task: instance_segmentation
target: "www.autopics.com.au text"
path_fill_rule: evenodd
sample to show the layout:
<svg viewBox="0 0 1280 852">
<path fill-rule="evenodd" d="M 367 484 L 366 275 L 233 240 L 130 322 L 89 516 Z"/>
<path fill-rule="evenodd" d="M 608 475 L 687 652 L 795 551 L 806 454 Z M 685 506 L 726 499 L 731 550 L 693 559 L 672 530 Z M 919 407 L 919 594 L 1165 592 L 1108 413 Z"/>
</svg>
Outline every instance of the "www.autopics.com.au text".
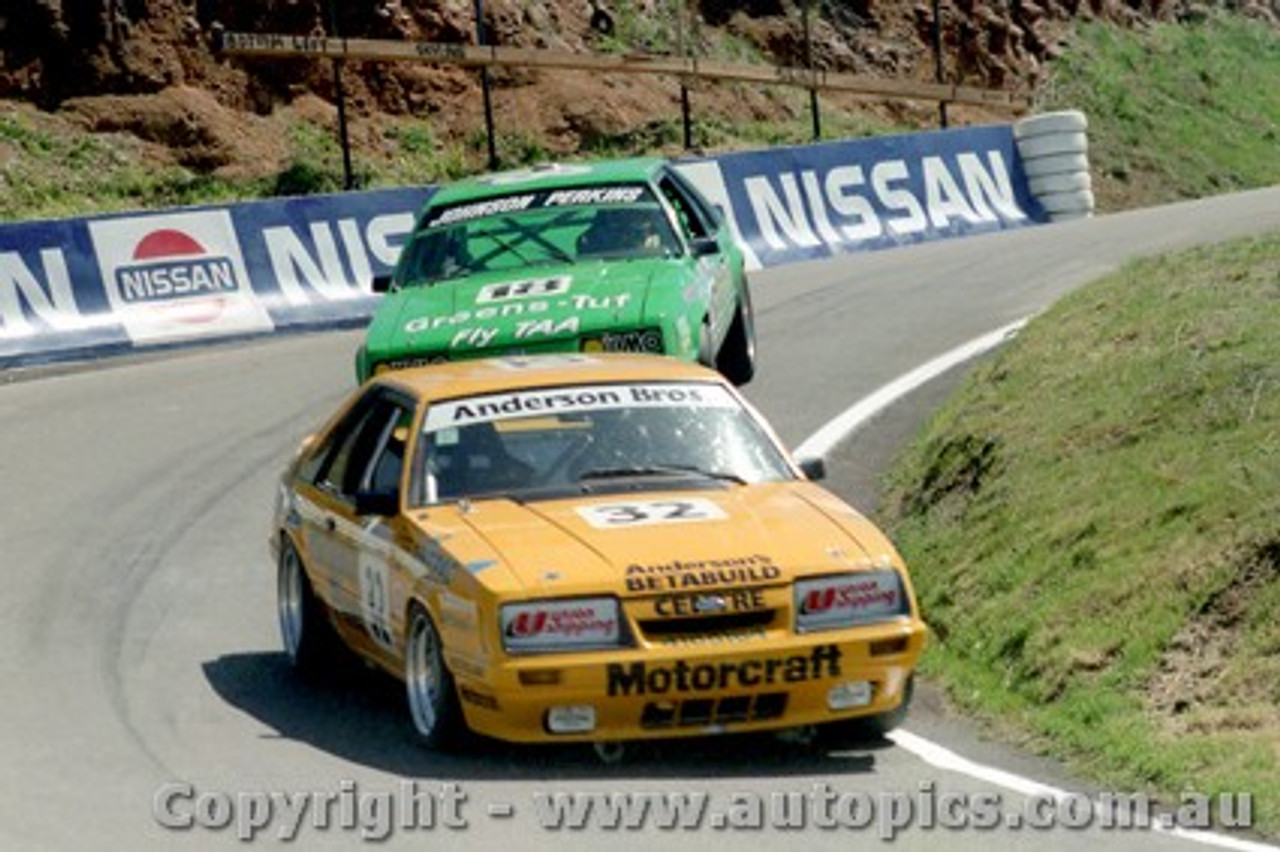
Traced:
<svg viewBox="0 0 1280 852">
<path fill-rule="evenodd" d="M 708 793 L 704 791 L 535 792 L 523 807 L 512 801 L 475 802 L 459 782 L 428 785 L 408 778 L 392 788 L 366 789 L 349 779 L 326 791 L 208 791 L 187 782 L 172 782 L 155 791 L 152 814 L 159 826 L 174 831 L 229 831 L 245 842 L 264 835 L 292 842 L 305 831 L 352 833 L 367 841 L 381 841 L 398 832 L 466 830 L 476 819 L 509 820 L 530 812 L 537 827 L 547 831 L 695 831 L 844 830 L 873 832 L 888 841 L 904 831 L 1081 830 L 1123 831 L 1161 829 L 1204 830 L 1250 828 L 1252 823 L 1252 795 L 1244 793 L 1205 794 L 1185 791 L 1177 801 L 1160 806 L 1144 794 L 1045 794 L 1010 797 L 998 792 L 939 791 L 933 782 L 922 782 L 915 791 L 842 791 L 822 781 L 800 790 Z"/>
</svg>

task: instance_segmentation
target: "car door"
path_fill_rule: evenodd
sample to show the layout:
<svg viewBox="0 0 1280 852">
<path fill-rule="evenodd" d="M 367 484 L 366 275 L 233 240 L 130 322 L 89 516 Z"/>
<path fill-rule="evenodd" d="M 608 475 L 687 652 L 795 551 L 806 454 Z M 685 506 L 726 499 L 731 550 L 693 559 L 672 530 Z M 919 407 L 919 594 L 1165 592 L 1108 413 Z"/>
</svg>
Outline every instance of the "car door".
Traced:
<svg viewBox="0 0 1280 852">
<path fill-rule="evenodd" d="M 725 228 L 720 217 L 677 172 L 666 170 L 659 180 L 659 189 L 676 213 L 686 237 L 689 242 L 711 240 L 717 244 L 717 251 L 695 258 L 699 275 L 709 280 L 708 309 L 713 339 L 718 347 L 727 333 L 737 304 L 737 296 L 731 264 L 734 258 L 725 249 Z"/>
<path fill-rule="evenodd" d="M 309 508 L 301 513 L 301 535 L 317 576 L 324 578 L 316 589 L 337 616 L 339 633 L 351 644 L 376 656 L 394 656 L 396 625 L 392 607 L 392 557 L 395 547 L 394 519 L 401 501 L 404 448 L 414 404 L 385 388 L 374 387 L 360 400 L 332 432 L 312 477 L 300 490 Z M 378 501 L 385 514 L 359 511 Z"/>
</svg>

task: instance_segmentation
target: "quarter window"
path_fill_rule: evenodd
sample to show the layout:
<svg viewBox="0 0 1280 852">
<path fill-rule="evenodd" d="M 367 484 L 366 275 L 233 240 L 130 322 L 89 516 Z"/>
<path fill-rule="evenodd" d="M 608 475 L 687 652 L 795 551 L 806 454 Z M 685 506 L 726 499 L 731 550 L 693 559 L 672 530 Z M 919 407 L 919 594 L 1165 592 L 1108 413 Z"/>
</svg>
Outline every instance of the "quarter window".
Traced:
<svg viewBox="0 0 1280 852">
<path fill-rule="evenodd" d="M 404 402 L 387 395 L 385 389 L 375 388 L 360 402 L 333 432 L 329 446 L 321 450 L 324 460 L 315 479 L 315 485 L 351 501 L 358 490 L 391 490 L 398 488 L 410 423 L 412 419 L 412 408 Z"/>
<path fill-rule="evenodd" d="M 663 195 L 675 210 L 688 238 L 704 238 L 714 235 L 715 229 L 713 213 L 704 206 L 674 174 L 669 173 L 660 178 L 659 187 Z"/>
</svg>

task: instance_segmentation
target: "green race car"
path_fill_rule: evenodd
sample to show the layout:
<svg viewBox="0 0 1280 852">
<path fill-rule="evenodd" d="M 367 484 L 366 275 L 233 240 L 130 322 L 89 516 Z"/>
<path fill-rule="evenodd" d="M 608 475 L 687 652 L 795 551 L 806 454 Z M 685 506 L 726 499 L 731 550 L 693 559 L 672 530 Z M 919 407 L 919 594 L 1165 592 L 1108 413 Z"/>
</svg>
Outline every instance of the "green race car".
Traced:
<svg viewBox="0 0 1280 852">
<path fill-rule="evenodd" d="M 383 370 L 434 362 L 507 354 L 620 351 L 660 353 L 713 366 L 738 385 L 751 380 L 755 367 L 755 333 L 743 255 L 721 211 L 710 203 L 664 158 L 640 158 L 584 164 L 550 165 L 467 180 L 442 188 L 426 203 L 391 275 L 374 278 L 373 291 L 385 293 L 355 359 L 360 382 Z"/>
</svg>

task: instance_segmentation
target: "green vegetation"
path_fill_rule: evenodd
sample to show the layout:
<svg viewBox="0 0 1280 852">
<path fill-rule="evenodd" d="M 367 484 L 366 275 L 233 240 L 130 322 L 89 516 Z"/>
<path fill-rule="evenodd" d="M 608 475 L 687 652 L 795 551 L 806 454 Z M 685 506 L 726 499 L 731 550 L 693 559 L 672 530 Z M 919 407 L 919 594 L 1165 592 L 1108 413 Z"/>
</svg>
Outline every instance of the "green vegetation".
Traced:
<svg viewBox="0 0 1280 852">
<path fill-rule="evenodd" d="M 935 632 L 925 667 L 959 702 L 1111 784 L 1163 793 L 1253 791 L 1255 818 L 1270 831 L 1280 830 L 1280 375 L 1280 239 L 1279 235 L 1136 263 L 1064 299 L 974 374 L 897 461 L 888 480 L 882 518 L 912 566 L 926 619 Z"/>
<path fill-rule="evenodd" d="M 279 173 L 265 177 L 231 179 L 148 161 L 142 143 L 127 134 L 91 135 L 49 131 L 35 126 L 41 119 L 33 109 L 0 114 L 0 221 L 80 215 L 89 213 L 223 202 L 252 198 L 336 192 L 343 190 L 344 168 L 340 142 L 331 128 L 299 121 L 288 132 L 290 157 Z M 408 119 L 389 123 L 381 129 L 378 150 L 353 150 L 353 182 L 358 189 L 449 181 L 486 170 L 488 143 L 483 131 L 476 131 L 457 141 L 441 141 L 427 121 Z M 693 147 L 718 150 L 808 142 L 810 129 L 806 96 L 787 90 L 774 98 L 785 118 L 776 121 L 734 120 L 693 112 Z M 587 133 L 578 156 L 609 157 L 682 150 L 683 130 L 678 113 L 626 131 Z M 525 130 L 504 128 L 499 121 L 496 149 L 503 167 L 516 167 L 555 158 L 541 139 Z M 875 135 L 908 130 L 879 124 L 863 115 L 843 113 L 828 106 L 821 112 L 825 138 Z"/>
<path fill-rule="evenodd" d="M 689 4 L 681 0 L 666 0 L 665 4 L 659 6 L 656 13 L 647 12 L 629 3 L 611 4 L 613 32 L 597 34 L 595 49 L 609 53 L 644 53 L 675 56 L 692 55 L 707 59 L 750 64 L 764 63 L 768 61 L 750 41 L 731 33 L 699 25 L 687 12 Z"/>
<path fill-rule="evenodd" d="M 780 110 L 785 110 L 786 118 L 771 121 L 749 120 L 731 120 L 716 116 L 693 115 L 691 123 L 692 148 L 696 150 L 715 151 L 807 144 L 813 141 L 807 93 L 788 91 L 775 98 Z M 659 119 L 619 133 L 598 132 L 584 136 L 582 147 L 582 155 L 601 158 L 627 156 L 658 151 L 680 151 L 684 141 L 684 129 L 680 116 Z M 910 128 L 890 126 L 862 113 L 847 113 L 819 104 L 823 139 L 854 138 L 912 132 Z"/>
<path fill-rule="evenodd" d="M 1148 791 L 1175 803 L 1178 792 L 1253 792 L 1257 827 L 1280 834 L 1280 295 L 1280 235 L 1142 261 L 1063 300 L 974 373 L 896 462 L 888 478 L 881 518 L 910 562 L 934 639 L 924 666 L 959 705 L 1111 786 Z M 1146 205 L 1280 183 L 1280 88 L 1255 81 L 1280 79 L 1280 33 L 1252 20 L 1215 15 L 1193 24 L 1159 24 L 1131 32 L 1083 22 L 1043 93 L 1042 109 L 1081 108 L 1090 119 L 1090 160 L 1102 209 Z"/>
<path fill-rule="evenodd" d="M 0 221 L 74 215 L 88 211 L 183 205 L 243 197 L 244 187 L 181 169 L 154 170 L 146 166 L 139 155 L 137 142 L 128 136 L 58 135 L 35 127 L 20 115 L 0 115 Z"/>
<path fill-rule="evenodd" d="M 1096 23 L 1080 23 L 1068 51 L 1053 66 L 1050 82 L 1041 94 L 1041 109 L 1081 108 L 1090 116 L 1091 159 L 1100 209 L 1117 209 L 1280 182 L 1280 87 L 1257 82 L 1280 79 L 1280 35 L 1258 22 L 1222 14 L 1194 24 L 1160 24 L 1124 31 Z M 298 121 L 286 134 L 291 152 L 278 176 L 226 179 L 148 160 L 140 142 L 125 134 L 76 134 L 41 118 L 33 109 L 0 113 L 0 221 L 222 201 L 283 194 L 334 191 L 342 187 L 342 153 L 332 128 Z M 426 119 L 388 120 L 377 145 L 359 148 L 353 156 L 354 184 L 369 187 L 445 181 L 481 171 L 487 167 L 487 142 L 480 132 L 458 140 L 441 138 Z M 694 147 L 712 150 L 804 143 L 811 137 L 807 97 L 802 91 L 769 90 L 778 115 L 772 120 L 733 120 L 705 113 L 693 97 Z M 600 131 L 583 139 L 581 155 L 594 157 L 681 150 L 684 134 L 677 111 L 641 127 L 615 133 Z M 643 16 L 620 3 L 613 36 L 599 36 L 599 48 L 674 52 L 678 43 L 674 16 Z M 860 113 L 846 113 L 822 102 L 823 138 L 842 138 L 908 131 Z M 553 156 L 544 141 L 499 123 L 498 157 L 504 166 L 518 166 Z M 699 34 L 701 56 L 746 63 L 760 59 L 743 40 L 704 27 Z"/>
<path fill-rule="evenodd" d="M 1121 30 L 1095 22 L 1080 23 L 1066 53 L 1051 66 L 1051 81 L 1043 94 L 1042 109 L 1081 108 L 1090 119 L 1090 162 L 1095 181 L 1101 184 L 1103 209 L 1160 203 L 1280 183 L 1280 84 L 1280 32 L 1256 20 L 1221 13 L 1194 24 L 1161 23 L 1135 30 Z"/>
</svg>

